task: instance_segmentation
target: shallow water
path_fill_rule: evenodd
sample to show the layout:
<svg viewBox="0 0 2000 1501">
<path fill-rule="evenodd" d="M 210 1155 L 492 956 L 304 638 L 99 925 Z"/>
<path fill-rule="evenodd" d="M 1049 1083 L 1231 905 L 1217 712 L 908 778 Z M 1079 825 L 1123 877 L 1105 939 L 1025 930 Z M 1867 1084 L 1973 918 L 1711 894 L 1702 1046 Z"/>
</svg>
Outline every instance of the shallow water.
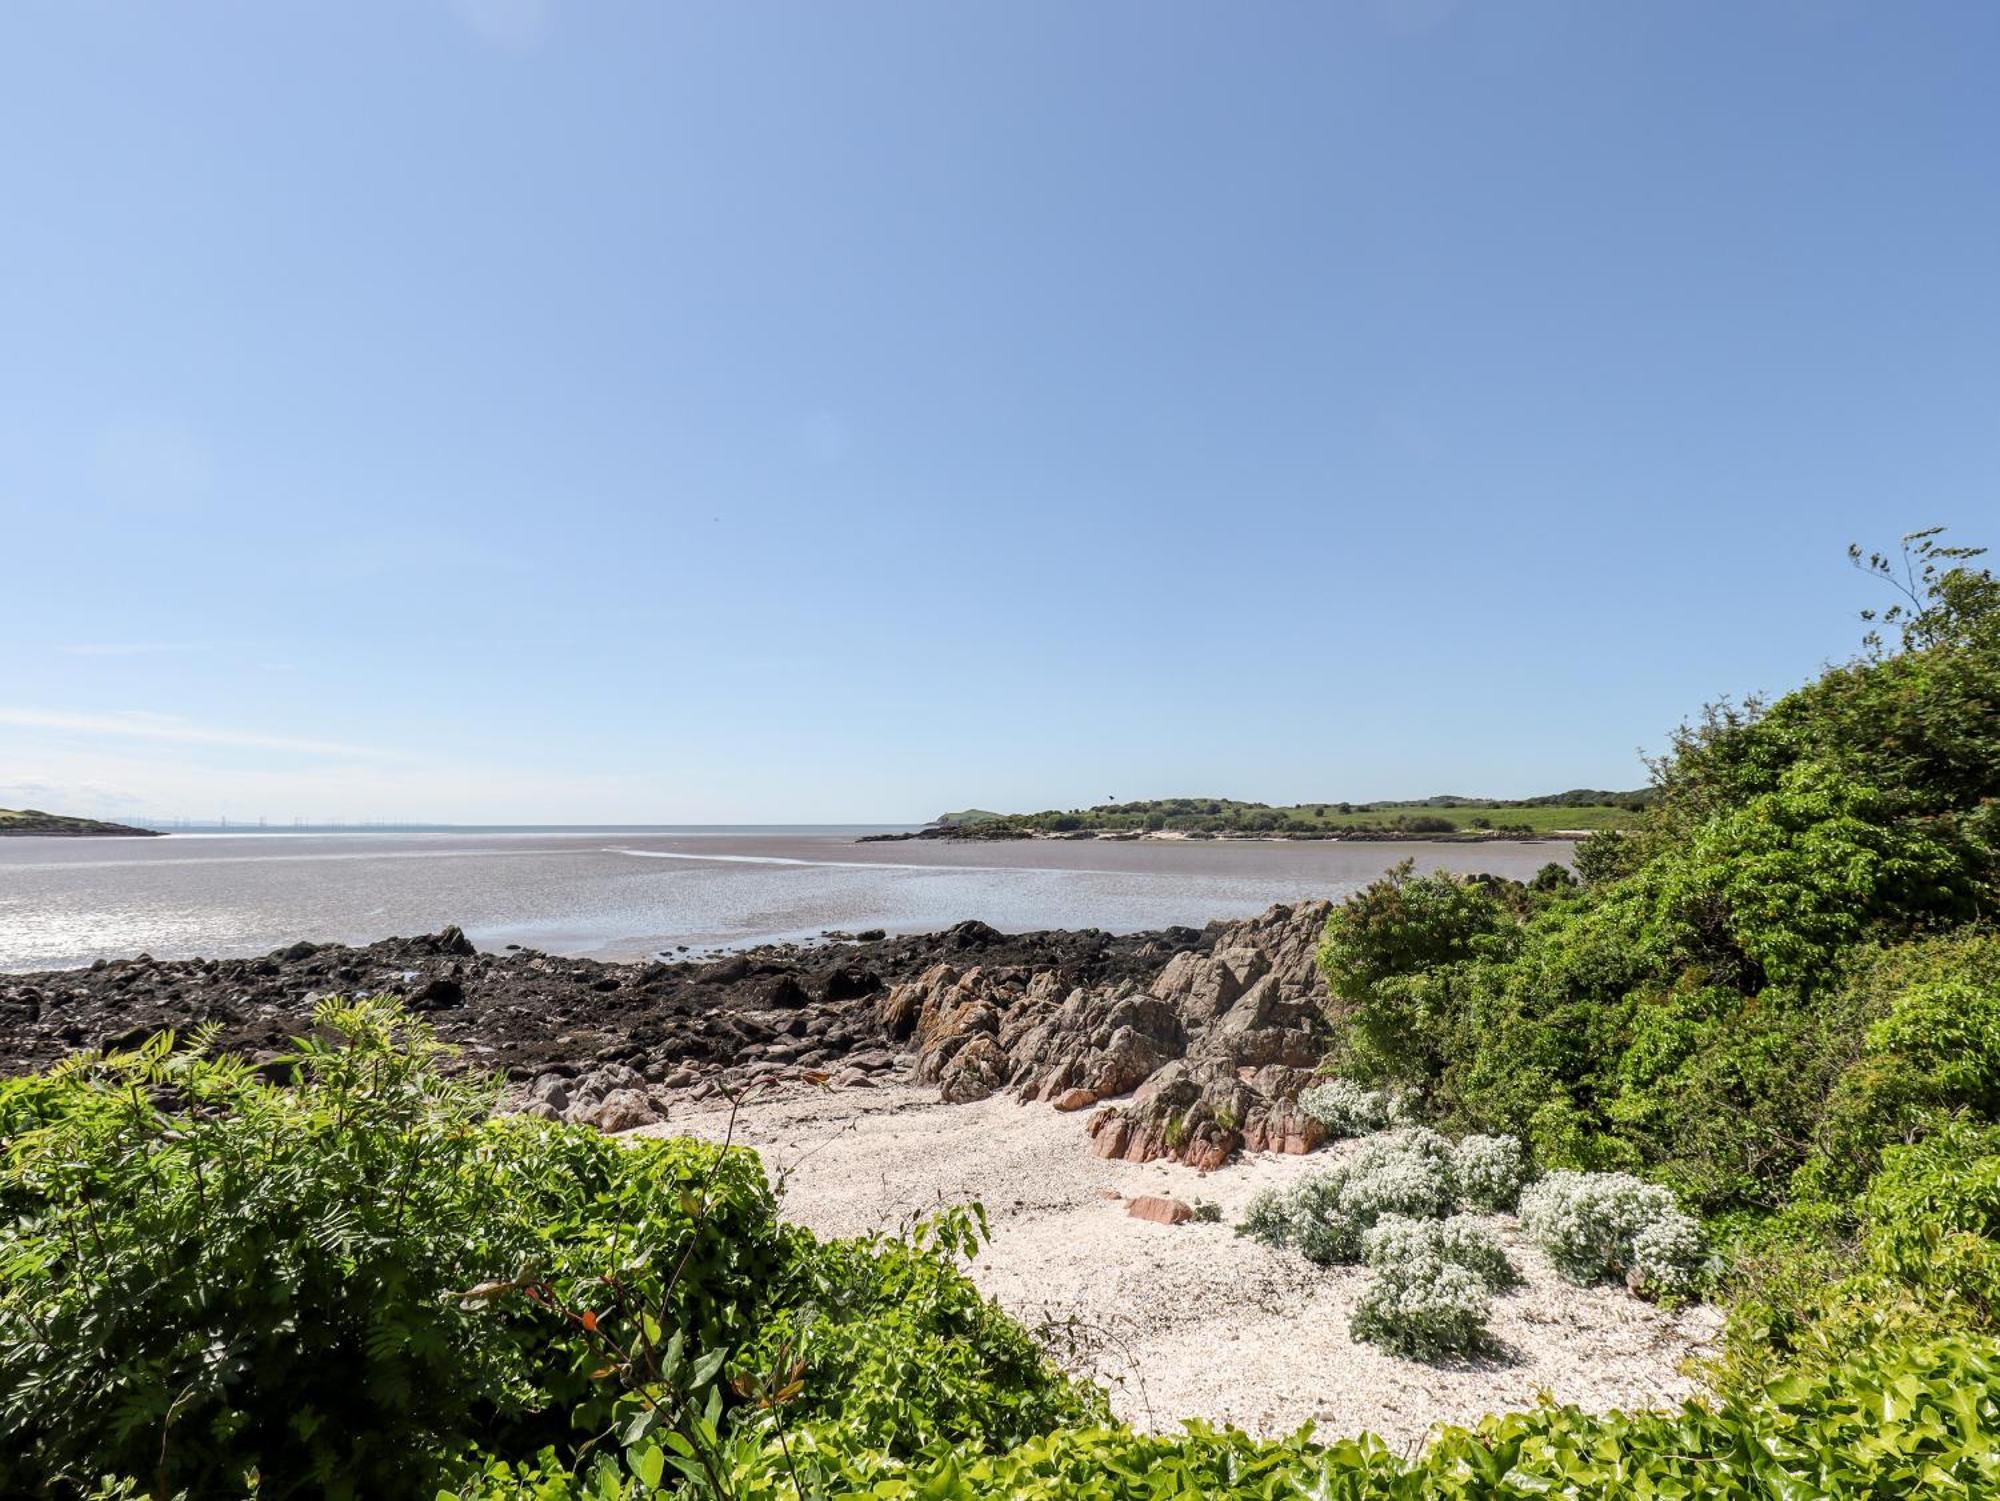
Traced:
<svg viewBox="0 0 2000 1501">
<path fill-rule="evenodd" d="M 866 828 L 592 829 L 354 833 L 177 834 L 161 839 L 0 838 L 0 971 L 64 967 L 146 951 L 157 957 L 258 955 L 301 938 L 359 943 L 459 924 L 481 948 L 516 944 L 572 955 L 633 959 L 683 945 L 696 950 L 816 936 L 824 929 L 934 930 L 973 916 L 1005 930 L 1097 927 L 1121 932 L 1254 914 L 1275 902 L 1345 895 L 1407 857 L 1423 869 L 1485 870 L 1521 879 L 1551 860 L 1567 863 L 1572 846 L 1559 842 L 1461 844 L 1186 842 L 855 843 Z"/>
</svg>

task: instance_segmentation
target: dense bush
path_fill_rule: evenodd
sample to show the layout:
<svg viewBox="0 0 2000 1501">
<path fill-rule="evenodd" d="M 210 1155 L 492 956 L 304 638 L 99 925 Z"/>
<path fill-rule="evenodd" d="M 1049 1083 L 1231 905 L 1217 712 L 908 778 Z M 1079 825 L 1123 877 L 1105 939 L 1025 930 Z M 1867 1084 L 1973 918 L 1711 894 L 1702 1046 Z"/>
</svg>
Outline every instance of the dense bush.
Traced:
<svg viewBox="0 0 2000 1501">
<path fill-rule="evenodd" d="M 1425 1118 L 1464 1132 L 1518 1134 L 1542 1167 L 1644 1177 L 1712 1221 L 1733 1308 L 1724 1383 L 1755 1382 L 1779 1364 L 1824 1370 L 1859 1343 L 1996 1327 L 1987 1274 L 2000 1238 L 1977 1207 L 1981 1156 L 1965 1145 L 2000 1112 L 2000 580 L 1931 531 L 1906 538 L 1902 557 L 1856 559 L 1903 600 L 1881 618 L 1899 629 L 1894 648 L 1871 634 L 1860 655 L 1773 703 L 1716 704 L 1679 730 L 1654 768 L 1657 796 L 1636 826 L 1586 840 L 1575 853 L 1579 887 L 1521 891 L 1394 871 L 1329 920 L 1321 950 L 1341 1069 L 1368 1083 L 1391 1078 L 1420 1096 Z M 1663 1290 L 1683 1285 L 1700 1246 L 1689 1223 L 1662 1217 L 1613 1247 L 1583 1228 L 1555 1237 L 1579 1275 L 1628 1273 Z M 1955 1152 L 1968 1197 L 1951 1201 L 1927 1157 Z"/>
<path fill-rule="evenodd" d="M 490 1089 L 444 1076 L 428 1032 L 390 1006 L 326 1002 L 296 1053 L 294 1085 L 275 1088 L 238 1063 L 162 1037 L 125 1056 L 74 1061 L 48 1076 L 0 1085 L 0 1433 L 0 1494 L 74 1494 L 105 1471 L 146 1477 L 148 1488 L 229 1495 L 256 1473 L 260 1495 L 427 1496 L 476 1449 L 506 1464 L 610 1430 L 701 1468 L 772 1413 L 823 1424 L 830 1438 L 892 1456 L 943 1443 L 1004 1446 L 1062 1423 L 1103 1419 L 1103 1398 L 1062 1379 L 1019 1327 L 976 1293 L 956 1268 L 979 1239 L 976 1218 L 955 1214 L 921 1228 L 915 1240 L 825 1244 L 780 1224 L 756 1157 L 689 1141 L 612 1142 L 585 1128 L 487 1117 Z"/>
<path fill-rule="evenodd" d="M 1520 1133 L 1544 1166 L 1648 1172 L 1705 1213 L 1774 1213 L 1802 1189 L 1850 1196 L 1864 1184 L 1880 1147 L 1909 1136 L 1925 1109 L 1992 1110 L 1995 977 L 1966 968 L 1935 973 L 1901 999 L 1902 1026 L 1858 968 L 1894 968 L 1901 949 L 1975 946 L 1966 925 L 2000 916 L 2000 584 L 1930 538 L 1912 540 L 1912 598 L 1901 652 L 1873 650 L 1773 705 L 1718 706 L 1681 732 L 1657 767 L 1659 799 L 1631 832 L 1589 839 L 1577 852 L 1582 889 L 1511 896 L 1492 886 L 1399 871 L 1360 894 L 1329 921 L 1321 951 L 1343 1064 L 1363 1081 L 1394 1078 L 1424 1092 L 1429 1116 L 1469 1131 Z M 1819 1176 L 1806 1186 L 1792 1180 L 1810 1162 Z"/>
<path fill-rule="evenodd" d="M 1454 1045 L 1447 1026 L 1454 1006 L 1450 976 L 1461 963 L 1506 945 L 1509 927 L 1506 912 L 1484 883 L 1442 872 L 1417 876 L 1408 860 L 1365 889 L 1331 914 L 1318 957 L 1344 1041 L 1339 1061 L 1367 1079 L 1424 1080 L 1443 1066 Z"/>
<path fill-rule="evenodd" d="M 1982 1327 L 1992 1327 L 2000 1316 L 2000 1126 L 1953 1119 L 1915 1144 L 1890 1148 L 1861 1205 L 1864 1248 L 1872 1268 L 1929 1300 L 1954 1304 L 1963 1317 Z"/>
<path fill-rule="evenodd" d="M 1527 1179 L 1527 1165 L 1522 1144 L 1516 1136 L 1471 1134 L 1463 1138 L 1454 1149 L 1453 1173 L 1459 1192 L 1466 1201 L 1476 1207 L 1491 1210 L 1512 1210 Z"/>
<path fill-rule="evenodd" d="M 1559 1169 L 1525 1188 L 1519 1199 L 1522 1228 L 1567 1278 L 1585 1284 L 1627 1276 L 1649 1293 L 1680 1295 L 1692 1290 L 1704 1254 L 1699 1226 L 1681 1211 L 1668 1190 L 1622 1173 L 1585 1173 Z"/>
<path fill-rule="evenodd" d="M 537 1226 L 568 1211 L 573 1227 L 595 1195 L 572 1186 L 588 1152 L 522 1127 L 483 1127 L 486 1095 L 430 1068 L 434 1045 L 386 1011 L 327 1005 L 316 1018 L 331 1040 L 300 1044 L 297 1088 L 271 1089 L 241 1064 L 157 1039 L 132 1055 L 75 1064 L 0 1093 L 7 1138 L 0 1193 L 17 1219 L 0 1230 L 0 1256 L 11 1272 L 0 1295 L 0 1409 L 13 1440 L 0 1457 L 0 1490 L 42 1483 L 48 1476 L 112 1467 L 191 1480 L 260 1470 L 300 1488 L 347 1483 L 365 1494 L 406 1489 L 408 1472 L 479 1430 L 549 1374 L 527 1330 L 466 1317 L 445 1296 L 542 1257 Z M 730 1298 L 718 1287 L 698 1304 L 712 1329 L 731 1322 Z M 748 1198 L 729 1229 L 769 1220 L 768 1203 Z M 769 1264 L 768 1245 L 744 1243 L 751 1275 Z"/>
</svg>

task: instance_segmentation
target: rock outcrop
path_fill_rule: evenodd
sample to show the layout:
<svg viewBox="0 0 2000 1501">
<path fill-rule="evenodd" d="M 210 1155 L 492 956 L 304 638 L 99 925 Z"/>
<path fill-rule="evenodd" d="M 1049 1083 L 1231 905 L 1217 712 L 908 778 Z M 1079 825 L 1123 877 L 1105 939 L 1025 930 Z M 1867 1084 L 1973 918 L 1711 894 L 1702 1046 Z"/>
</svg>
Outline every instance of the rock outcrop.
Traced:
<svg viewBox="0 0 2000 1501">
<path fill-rule="evenodd" d="M 359 947 L 301 941 L 256 958 L 157 960 L 145 954 L 80 970 L 0 976 L 0 1075 L 42 1068 L 70 1051 L 130 1047 L 162 1028 L 214 1023 L 218 1048 L 239 1053 L 283 1083 L 289 1039 L 310 1029 L 314 1006 L 323 995 L 399 994 L 472 1067 L 510 1080 L 509 1107 L 617 1132 L 660 1120 L 678 1093 L 697 1099 L 783 1080 L 861 1089 L 906 1072 L 956 1102 L 1003 1093 L 1089 1117 L 1096 1151 L 1136 1161 L 1165 1155 L 1208 1167 L 1240 1148 L 1305 1150 L 1319 1135 L 1291 1103 L 1320 1050 L 1313 954 L 1329 904 L 1277 907 L 1249 921 L 1131 935 L 1097 932 L 1006 934 L 974 921 L 934 934 L 777 946 L 704 960 L 609 964 L 524 950 L 481 952 L 459 928 Z"/>
<path fill-rule="evenodd" d="M 1138 1162 L 1166 1156 L 1208 1169 L 1242 1148 L 1304 1152 L 1323 1140 L 1323 1131 L 1294 1104 L 1321 1053 L 1315 951 L 1331 904 L 1315 902 L 1275 907 L 1253 920 L 1211 926 L 1202 945 L 1175 952 L 1144 987 L 1131 978 L 1100 985 L 1066 985 L 1059 974 L 937 964 L 915 980 L 888 990 L 877 1016 L 888 1036 L 916 1044 L 915 1079 L 937 1085 L 946 1101 L 968 1101 L 1010 1089 L 1022 1101 L 1043 1101 L 1072 1112 L 1130 1093 L 1130 1101 L 1097 1111 L 1089 1126 L 1098 1155 Z"/>
</svg>

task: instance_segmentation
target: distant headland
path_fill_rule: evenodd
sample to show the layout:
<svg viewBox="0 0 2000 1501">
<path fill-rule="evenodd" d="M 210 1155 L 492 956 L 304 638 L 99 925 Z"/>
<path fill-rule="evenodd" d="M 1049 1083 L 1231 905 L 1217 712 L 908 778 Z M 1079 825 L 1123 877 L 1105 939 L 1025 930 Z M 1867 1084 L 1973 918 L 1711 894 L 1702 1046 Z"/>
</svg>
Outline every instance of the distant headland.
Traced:
<svg viewBox="0 0 2000 1501">
<path fill-rule="evenodd" d="M 161 831 L 72 816 L 53 814 L 33 809 L 0 809 L 0 836 L 51 836 L 96 837 L 122 836 L 157 837 Z"/>
<path fill-rule="evenodd" d="M 1445 795 L 1410 800 L 1369 802 L 1331 801 L 1278 806 L 1226 799 L 1183 797 L 1130 802 L 1108 802 L 1087 808 L 1008 814 L 973 808 L 942 814 L 925 827 L 912 832 L 865 836 L 862 842 L 920 839 L 979 840 L 1028 839 L 1136 839 L 1427 840 L 1574 839 L 1631 825 L 1655 795 L 1650 789 L 1624 792 L 1576 788 L 1565 792 L 1512 800 Z"/>
</svg>

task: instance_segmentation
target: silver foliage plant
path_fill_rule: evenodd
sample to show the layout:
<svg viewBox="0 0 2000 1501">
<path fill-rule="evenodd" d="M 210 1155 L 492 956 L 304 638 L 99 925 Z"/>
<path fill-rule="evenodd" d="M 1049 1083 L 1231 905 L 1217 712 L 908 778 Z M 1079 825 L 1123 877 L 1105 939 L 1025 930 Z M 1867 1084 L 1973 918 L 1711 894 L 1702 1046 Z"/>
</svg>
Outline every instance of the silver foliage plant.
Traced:
<svg viewBox="0 0 2000 1501">
<path fill-rule="evenodd" d="M 1425 1360 L 1477 1351 L 1489 1342 L 1490 1299 L 1486 1284 L 1471 1270 L 1426 1251 L 1400 1256 L 1378 1268 L 1358 1301 L 1350 1321 L 1351 1336 L 1407 1357 Z"/>
<path fill-rule="evenodd" d="M 1450 1170 L 1451 1144 L 1433 1130 L 1417 1126 L 1383 1134 L 1367 1141 L 1353 1156 L 1323 1172 L 1305 1177 L 1286 1195 L 1267 1190 L 1252 1200 L 1239 1231 L 1266 1244 L 1291 1247 L 1320 1265 L 1351 1264 L 1362 1259 L 1362 1235 L 1386 1215 L 1436 1219 L 1449 1214 L 1457 1200 Z"/>
<path fill-rule="evenodd" d="M 1548 1174 L 1521 1192 L 1519 1213 L 1524 1230 L 1568 1279 L 1583 1284 L 1623 1278 L 1638 1291 L 1653 1295 L 1683 1296 L 1693 1290 L 1704 1257 L 1700 1225 L 1680 1209 L 1671 1191 L 1624 1173 L 1595 1173 L 1560 1170 Z"/>
<path fill-rule="evenodd" d="M 1344 1162 L 1300 1180 L 1288 1193 L 1268 1189 L 1253 1198 L 1238 1232 L 1268 1245 L 1293 1248 L 1320 1266 L 1366 1262 L 1372 1273 L 1349 1325 L 1353 1337 L 1419 1360 L 1473 1352 L 1487 1346 L 1491 1294 L 1521 1280 L 1492 1232 L 1472 1216 L 1454 1213 L 1461 1202 L 1486 1211 L 1518 1210 L 1523 1229 L 1569 1279 L 1584 1284 L 1619 1278 L 1647 1296 L 1686 1296 L 1694 1290 L 1705 1255 L 1700 1228 L 1666 1189 L 1622 1173 L 1555 1172 L 1530 1185 L 1523 1144 L 1514 1136 L 1473 1135 L 1455 1145 L 1429 1127 L 1407 1126 L 1370 1135 Z M 1373 1109 L 1349 1081 L 1328 1080 L 1320 1107 L 1351 1124 Z"/>
<path fill-rule="evenodd" d="M 1377 1272 L 1430 1258 L 1472 1271 L 1488 1289 L 1499 1290 L 1518 1284 L 1520 1279 L 1494 1234 L 1472 1216 L 1456 1215 L 1438 1221 L 1399 1216 L 1386 1216 L 1362 1236 L 1365 1262 Z"/>
<path fill-rule="evenodd" d="M 1477 1208 L 1496 1211 L 1513 1209 L 1528 1176 L 1526 1154 L 1519 1138 L 1511 1135 L 1469 1135 L 1461 1140 L 1454 1151 L 1453 1168 L 1458 1188 L 1464 1199 Z"/>
<path fill-rule="evenodd" d="M 1390 1124 L 1391 1102 L 1384 1094 L 1369 1090 L 1349 1079 L 1335 1077 L 1327 1079 L 1303 1091 L 1298 1098 L 1298 1104 L 1305 1114 L 1325 1128 L 1330 1138 L 1343 1139 L 1368 1135 Z"/>
</svg>

